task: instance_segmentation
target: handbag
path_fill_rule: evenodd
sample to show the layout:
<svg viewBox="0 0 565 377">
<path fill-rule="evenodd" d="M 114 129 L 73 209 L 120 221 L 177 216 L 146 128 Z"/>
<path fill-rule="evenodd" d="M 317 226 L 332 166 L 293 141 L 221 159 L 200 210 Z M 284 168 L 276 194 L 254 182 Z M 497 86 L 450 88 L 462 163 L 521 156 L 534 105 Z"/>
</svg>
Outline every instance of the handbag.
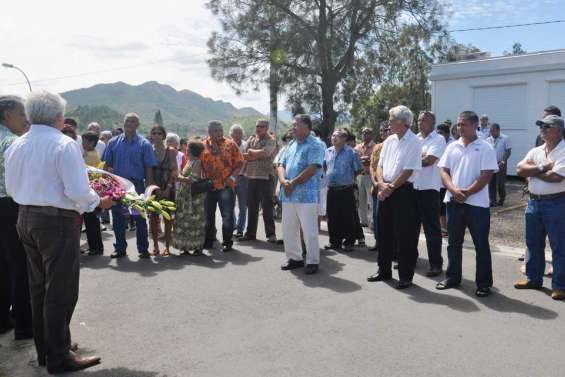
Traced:
<svg viewBox="0 0 565 377">
<path fill-rule="evenodd" d="M 197 195 L 208 192 L 212 190 L 213 186 L 212 180 L 208 179 L 201 179 L 197 181 L 196 181 L 191 184 L 191 194 L 192 196 Z"/>
</svg>

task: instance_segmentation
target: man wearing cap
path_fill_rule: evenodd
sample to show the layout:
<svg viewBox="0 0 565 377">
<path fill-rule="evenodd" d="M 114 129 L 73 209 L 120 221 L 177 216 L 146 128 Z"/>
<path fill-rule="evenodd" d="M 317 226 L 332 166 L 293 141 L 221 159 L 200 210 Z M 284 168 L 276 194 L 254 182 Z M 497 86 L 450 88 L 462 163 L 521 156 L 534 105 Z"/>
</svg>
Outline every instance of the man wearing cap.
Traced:
<svg viewBox="0 0 565 377">
<path fill-rule="evenodd" d="M 544 144 L 529 151 L 525 158 L 517 165 L 517 175 L 528 179 L 528 188 L 531 196 L 525 213 L 526 233 L 526 243 L 528 250 L 526 261 L 526 270 L 527 280 L 515 282 L 515 289 L 540 289 L 543 284 L 543 277 L 545 266 L 545 238 L 549 238 L 552 254 L 553 273 L 552 278 L 552 298 L 556 300 L 565 300 L 565 219 L 563 215 L 565 211 L 565 143 L 563 139 L 564 120 L 556 115 L 549 115 L 535 123 L 540 127 Z"/>
<path fill-rule="evenodd" d="M 506 191 L 505 187 L 507 171 L 507 162 L 511 154 L 511 145 L 509 137 L 500 132 L 500 125 L 494 122 L 491 126 L 491 136 L 487 137 L 486 140 L 494 149 L 496 153 L 499 170 L 493 176 L 489 184 L 489 194 L 491 207 L 496 206 L 503 206 L 506 195 Z M 497 202 L 497 196 L 501 199 Z"/>
<path fill-rule="evenodd" d="M 357 177 L 357 183 L 359 191 L 359 204 L 358 213 L 362 226 L 368 226 L 369 222 L 369 218 L 368 214 L 370 209 L 372 212 L 372 205 L 371 190 L 372 184 L 370 174 L 370 161 L 372 152 L 375 145 L 373 138 L 373 130 L 367 126 L 362 129 L 362 134 L 363 142 L 359 144 L 355 147 L 355 150 L 358 154 L 361 160 L 363 167 L 361 174 Z"/>
</svg>

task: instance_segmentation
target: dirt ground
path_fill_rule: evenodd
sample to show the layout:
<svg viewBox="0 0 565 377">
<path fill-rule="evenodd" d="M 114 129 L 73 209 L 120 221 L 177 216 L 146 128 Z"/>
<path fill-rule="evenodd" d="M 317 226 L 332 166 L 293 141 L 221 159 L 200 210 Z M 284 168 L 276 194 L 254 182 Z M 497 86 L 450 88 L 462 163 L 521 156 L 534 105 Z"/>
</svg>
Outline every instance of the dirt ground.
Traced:
<svg viewBox="0 0 565 377">
<path fill-rule="evenodd" d="M 525 221 L 524 214 L 528 196 L 523 194 L 524 181 L 515 177 L 509 177 L 507 183 L 507 197 L 503 207 L 495 207 L 491 209 L 491 220 L 490 237 L 491 243 L 515 247 L 525 247 L 525 240 L 524 236 L 525 230 Z"/>
</svg>

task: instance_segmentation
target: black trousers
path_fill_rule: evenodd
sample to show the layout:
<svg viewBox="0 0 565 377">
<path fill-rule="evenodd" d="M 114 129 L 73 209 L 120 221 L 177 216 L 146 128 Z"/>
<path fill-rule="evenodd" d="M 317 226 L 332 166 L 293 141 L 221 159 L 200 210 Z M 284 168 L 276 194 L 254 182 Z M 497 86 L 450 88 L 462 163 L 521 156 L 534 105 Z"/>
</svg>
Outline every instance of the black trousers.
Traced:
<svg viewBox="0 0 565 377">
<path fill-rule="evenodd" d="M 52 207 L 37 207 L 21 206 L 18 219 L 17 228 L 27 255 L 33 322 L 34 341 L 39 358 L 46 357 L 48 367 L 58 366 L 62 361 L 70 356 L 71 336 L 69 326 L 78 297 L 79 286 L 80 224 L 80 214 L 69 211 L 60 210 Z"/>
<path fill-rule="evenodd" d="M 418 255 L 418 226 L 415 193 L 411 183 L 407 183 L 398 188 L 387 198 L 383 201 L 379 201 L 378 222 L 378 243 L 379 247 L 378 260 L 379 270 L 385 274 L 391 274 L 391 269 L 394 251 L 396 247 L 398 252 L 399 272 L 399 279 L 406 281 L 411 281 L 413 277 Z"/>
<path fill-rule="evenodd" d="M 32 326 L 32 320 L 28 279 L 26 254 L 17 233 L 16 226 L 18 215 L 18 205 L 10 198 L 0 198 L 0 288 L 0 327 L 3 327 L 9 319 L 10 307 L 12 308 L 11 313 L 14 321 L 15 335 L 30 333 Z"/>
<path fill-rule="evenodd" d="M 104 249 L 103 245 L 101 232 L 100 227 L 100 220 L 97 215 L 97 211 L 82 214 L 85 224 L 88 246 L 90 251 L 98 252 L 102 252 Z"/>
<path fill-rule="evenodd" d="M 353 186 L 346 188 L 328 188 L 327 203 L 327 216 L 329 239 L 331 245 L 342 245 L 342 243 L 346 245 L 353 246 L 357 237 L 357 224 L 353 219 L 358 216 L 355 198 L 354 187 Z"/>
<path fill-rule="evenodd" d="M 419 237 L 421 226 L 423 225 L 425 235 L 430 267 L 437 267 L 441 268 L 443 264 L 443 259 L 441 254 L 442 248 L 442 242 L 440 220 L 440 192 L 435 190 L 415 190 L 417 205 L 418 237 Z"/>
<path fill-rule="evenodd" d="M 251 237 L 256 237 L 258 224 L 259 206 L 261 206 L 266 236 L 268 238 L 275 235 L 274 209 L 273 196 L 273 178 L 271 175 L 268 180 L 258 179 L 248 179 L 248 193 L 247 197 L 248 215 L 248 220 L 246 234 Z"/>
</svg>

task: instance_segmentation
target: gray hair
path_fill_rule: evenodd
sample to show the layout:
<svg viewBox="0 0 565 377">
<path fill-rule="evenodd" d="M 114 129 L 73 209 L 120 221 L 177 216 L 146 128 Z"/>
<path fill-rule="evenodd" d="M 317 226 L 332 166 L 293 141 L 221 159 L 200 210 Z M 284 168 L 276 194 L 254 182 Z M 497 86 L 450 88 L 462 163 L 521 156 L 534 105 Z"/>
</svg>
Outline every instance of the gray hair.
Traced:
<svg viewBox="0 0 565 377">
<path fill-rule="evenodd" d="M 480 119 L 487 119 L 488 121 L 489 116 L 488 118 L 488 114 L 482 114 L 480 117 Z"/>
<path fill-rule="evenodd" d="M 65 112 L 66 102 L 60 95 L 43 90 L 35 91 L 29 94 L 26 100 L 25 106 L 27 115 L 30 123 L 33 124 L 40 124 L 54 126 L 58 117 L 63 117 Z"/>
<path fill-rule="evenodd" d="M 208 130 L 209 132 L 214 129 L 222 129 L 223 131 L 223 127 L 221 122 L 217 120 L 211 120 L 213 121 L 209 121 L 208 126 Z"/>
<path fill-rule="evenodd" d="M 168 133 L 166 136 L 166 143 L 175 142 L 177 146 L 180 146 L 180 139 L 179 135 L 178 135 L 174 133 Z"/>
<path fill-rule="evenodd" d="M 21 98 L 17 96 L 9 95 L 2 95 L 4 96 L 0 96 L 0 121 L 4 121 L 5 117 L 4 115 L 6 111 L 10 111 L 14 110 L 17 106 L 24 106 L 24 100 Z"/>
<path fill-rule="evenodd" d="M 112 132 L 108 130 L 105 130 L 100 133 L 100 138 L 107 137 L 109 138 L 107 139 L 111 139 L 113 135 L 112 136 Z"/>
<path fill-rule="evenodd" d="M 98 133 L 100 136 L 101 130 L 101 126 L 96 122 L 91 122 L 87 127 L 87 131 L 92 131 Z"/>
<path fill-rule="evenodd" d="M 241 134 L 245 134 L 245 133 L 241 125 L 239 124 L 234 124 L 230 127 L 229 134 L 231 136 L 233 136 L 234 131 L 239 130 L 243 133 Z"/>
<path fill-rule="evenodd" d="M 409 127 L 412 125 L 414 116 L 411 110 L 407 107 L 403 105 L 399 105 L 399 106 L 394 107 L 389 110 L 389 115 L 398 120 L 400 120 L 404 122 L 407 127 Z"/>
<path fill-rule="evenodd" d="M 267 128 L 269 128 L 269 120 L 268 120 L 264 118 L 261 118 L 256 121 L 256 125 L 259 124 L 263 123 L 267 125 Z"/>
<path fill-rule="evenodd" d="M 140 122 L 140 118 L 138 114 L 132 112 L 124 115 L 124 124 L 126 120 L 131 118 L 136 119 L 139 124 Z"/>
</svg>

